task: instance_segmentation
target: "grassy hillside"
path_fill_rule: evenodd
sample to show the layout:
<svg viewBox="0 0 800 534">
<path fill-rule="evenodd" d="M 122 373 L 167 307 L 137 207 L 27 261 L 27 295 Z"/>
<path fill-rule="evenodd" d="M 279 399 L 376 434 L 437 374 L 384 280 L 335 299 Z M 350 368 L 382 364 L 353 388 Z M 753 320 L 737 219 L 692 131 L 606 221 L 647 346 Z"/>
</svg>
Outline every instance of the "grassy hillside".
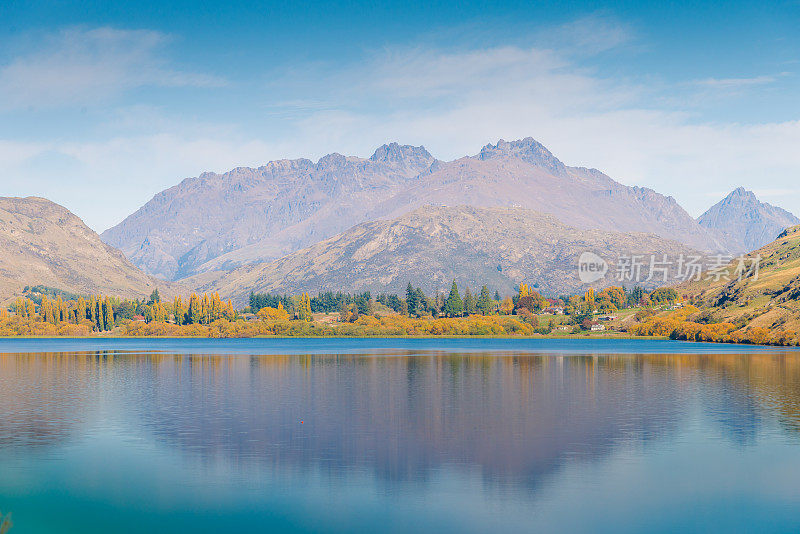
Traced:
<svg viewBox="0 0 800 534">
<path fill-rule="evenodd" d="M 680 288 L 681 293 L 687 296 L 697 307 L 709 309 L 715 320 L 731 322 L 739 326 L 761 327 L 771 329 L 785 328 L 800 333 L 800 225 L 787 230 L 775 241 L 747 255 L 749 259 L 761 258 L 758 272 L 746 272 L 741 278 L 737 271 L 739 260 L 732 261 L 724 271 L 725 275 L 718 280 L 704 280 L 686 284 Z"/>
</svg>

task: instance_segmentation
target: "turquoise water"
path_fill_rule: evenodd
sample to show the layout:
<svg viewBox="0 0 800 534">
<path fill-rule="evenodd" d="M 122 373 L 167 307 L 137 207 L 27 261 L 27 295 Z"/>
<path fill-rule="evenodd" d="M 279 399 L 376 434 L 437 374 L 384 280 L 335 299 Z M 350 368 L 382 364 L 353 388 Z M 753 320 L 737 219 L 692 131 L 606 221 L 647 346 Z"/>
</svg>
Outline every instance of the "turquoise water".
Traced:
<svg viewBox="0 0 800 534">
<path fill-rule="evenodd" d="M 800 352 L 766 348 L 657 341 L 261 339 L 257 340 L 90 340 L 0 340 L 0 511 L 14 514 L 11 534 L 122 532 L 800 532 Z"/>
</svg>

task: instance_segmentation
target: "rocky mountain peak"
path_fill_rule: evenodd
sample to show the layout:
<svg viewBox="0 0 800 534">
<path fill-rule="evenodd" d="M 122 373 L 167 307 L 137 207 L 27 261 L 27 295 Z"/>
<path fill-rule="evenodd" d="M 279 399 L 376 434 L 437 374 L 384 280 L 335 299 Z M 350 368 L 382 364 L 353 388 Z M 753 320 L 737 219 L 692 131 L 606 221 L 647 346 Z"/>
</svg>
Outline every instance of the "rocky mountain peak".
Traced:
<svg viewBox="0 0 800 534">
<path fill-rule="evenodd" d="M 737 253 L 753 251 L 770 242 L 781 232 L 786 228 L 800 223 L 800 219 L 784 209 L 760 201 L 752 191 L 739 187 L 733 191 L 698 218 L 698 223 L 702 226 L 715 233 L 727 242 L 732 244 L 733 251 Z"/>
<path fill-rule="evenodd" d="M 757 205 L 761 203 L 753 192 L 746 189 L 740 186 L 727 195 L 722 201 L 728 203 L 734 202 L 739 203 L 745 202 L 751 204 Z"/>
<path fill-rule="evenodd" d="M 381 162 L 391 164 L 395 164 L 400 163 L 408 165 L 414 165 L 428 167 L 436 159 L 422 146 L 400 145 L 396 142 L 392 142 L 378 147 L 369 159 L 374 162 Z"/>
<path fill-rule="evenodd" d="M 476 158 L 485 160 L 503 157 L 515 157 L 532 165 L 540 167 L 557 176 L 566 176 L 568 173 L 566 166 L 545 147 L 540 143 L 531 137 L 508 142 L 501 138 L 496 145 L 486 144 Z"/>
<path fill-rule="evenodd" d="M 345 166 L 347 162 L 347 158 L 341 154 L 333 152 L 335 153 L 328 154 L 319 159 L 317 166 L 318 169 L 323 170 L 338 168 Z"/>
</svg>

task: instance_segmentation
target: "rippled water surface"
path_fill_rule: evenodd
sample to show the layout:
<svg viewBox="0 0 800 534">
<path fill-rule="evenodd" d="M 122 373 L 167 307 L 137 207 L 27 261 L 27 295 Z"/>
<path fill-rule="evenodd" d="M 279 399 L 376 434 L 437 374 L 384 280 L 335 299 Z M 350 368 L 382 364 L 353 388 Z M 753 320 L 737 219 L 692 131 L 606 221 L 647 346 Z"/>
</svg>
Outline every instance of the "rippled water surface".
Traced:
<svg viewBox="0 0 800 534">
<path fill-rule="evenodd" d="M 0 340 L 0 511 L 13 513 L 13 533 L 299 532 L 800 532 L 800 353 L 775 349 L 651 341 L 389 340 Z"/>
</svg>

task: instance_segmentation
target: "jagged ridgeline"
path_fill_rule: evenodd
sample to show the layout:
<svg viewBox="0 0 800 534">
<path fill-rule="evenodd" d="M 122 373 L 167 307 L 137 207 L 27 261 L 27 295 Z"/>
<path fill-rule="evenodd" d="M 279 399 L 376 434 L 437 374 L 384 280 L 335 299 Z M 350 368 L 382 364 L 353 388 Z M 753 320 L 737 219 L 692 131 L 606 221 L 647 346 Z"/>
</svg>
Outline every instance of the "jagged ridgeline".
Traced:
<svg viewBox="0 0 800 534">
<path fill-rule="evenodd" d="M 618 233 L 641 232 L 676 241 L 696 250 L 710 251 L 725 248 L 712 234 L 702 227 L 672 199 L 645 188 L 622 186 L 598 170 L 566 166 L 537 141 L 530 138 L 486 146 L 476 155 L 445 162 L 436 159 L 423 148 L 393 143 L 380 147 L 369 159 L 331 154 L 315 162 L 305 159 L 273 161 L 259 168 L 237 168 L 224 174 L 205 173 L 161 192 L 118 225 L 101 234 L 106 242 L 122 250 L 133 263 L 149 273 L 173 280 L 210 271 L 229 271 L 246 264 L 272 261 L 346 231 L 359 223 L 400 217 L 423 206 L 515 207 L 552 215 L 564 225 L 582 230 L 595 229 Z"/>
</svg>

